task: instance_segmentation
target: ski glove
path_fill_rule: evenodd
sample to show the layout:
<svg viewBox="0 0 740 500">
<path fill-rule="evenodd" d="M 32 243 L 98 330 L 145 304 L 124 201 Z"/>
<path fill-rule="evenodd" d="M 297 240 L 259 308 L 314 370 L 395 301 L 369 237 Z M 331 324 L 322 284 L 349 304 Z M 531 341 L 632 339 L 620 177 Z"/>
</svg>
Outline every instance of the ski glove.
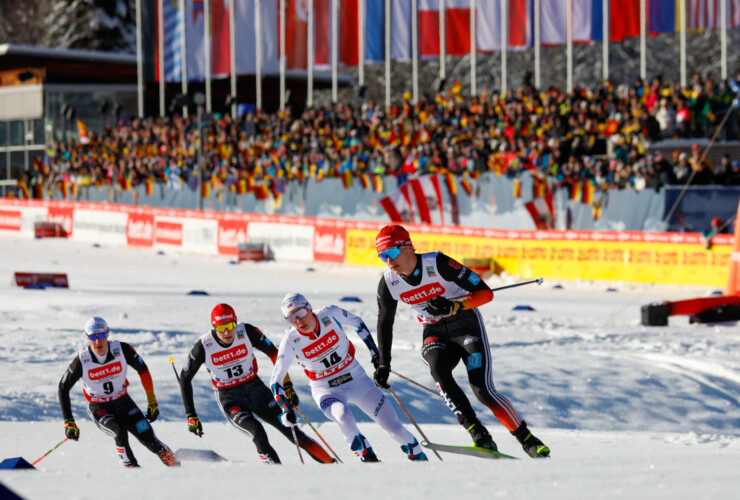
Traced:
<svg viewBox="0 0 740 500">
<path fill-rule="evenodd" d="M 148 403 L 146 418 L 149 422 L 152 422 L 156 420 L 159 414 L 158 405 L 157 401 L 152 401 Z"/>
<path fill-rule="evenodd" d="M 375 369 L 377 370 L 380 364 L 379 361 L 379 354 L 380 353 L 376 352 L 372 355 L 371 362 L 372 364 Z"/>
<path fill-rule="evenodd" d="M 201 437 L 203 436 L 203 430 L 202 425 L 196 413 L 190 413 L 185 416 L 187 416 L 188 430 L 196 435 L 196 436 Z"/>
<path fill-rule="evenodd" d="M 280 420 L 283 426 L 288 427 L 293 427 L 297 425 L 297 419 L 295 413 L 292 409 L 288 409 L 290 410 L 285 411 L 280 414 Z"/>
<path fill-rule="evenodd" d="M 78 442 L 79 436 L 79 429 L 76 424 L 74 419 L 66 419 L 64 422 L 65 434 L 67 438 Z"/>
<path fill-rule="evenodd" d="M 440 295 L 429 300 L 424 308 L 428 313 L 434 316 L 446 316 L 452 313 L 456 313 L 461 307 L 462 303 L 458 301 L 452 301 Z"/>
<path fill-rule="evenodd" d="M 295 390 L 292 382 L 290 380 L 284 384 L 283 388 L 285 396 L 290 407 L 293 408 L 297 407 L 299 404 L 299 398 Z"/>
<path fill-rule="evenodd" d="M 374 380 L 376 385 L 381 388 L 386 389 L 390 388 L 388 383 L 388 379 L 390 374 L 390 366 L 381 364 L 376 368 L 374 375 Z"/>
</svg>

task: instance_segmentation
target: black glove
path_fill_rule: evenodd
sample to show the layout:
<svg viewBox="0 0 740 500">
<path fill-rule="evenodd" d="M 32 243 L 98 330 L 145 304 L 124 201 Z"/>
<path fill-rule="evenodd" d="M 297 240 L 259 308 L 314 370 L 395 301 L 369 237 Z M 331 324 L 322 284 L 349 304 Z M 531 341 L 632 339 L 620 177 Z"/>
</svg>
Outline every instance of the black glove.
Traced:
<svg viewBox="0 0 740 500">
<path fill-rule="evenodd" d="M 379 353 L 377 352 L 372 355 L 371 362 L 374 368 L 377 370 L 380 364 L 379 359 Z"/>
<path fill-rule="evenodd" d="M 429 300 L 424 308 L 428 313 L 434 316 L 445 316 L 458 311 L 461 305 L 460 302 L 450 300 L 440 295 Z"/>
<path fill-rule="evenodd" d="M 381 364 L 376 368 L 374 375 L 374 380 L 376 385 L 381 388 L 385 389 L 389 389 L 388 379 L 390 374 L 390 366 Z"/>
<path fill-rule="evenodd" d="M 159 414 L 158 405 L 157 401 L 152 401 L 148 403 L 146 418 L 149 422 L 152 422 L 156 420 Z"/>
<path fill-rule="evenodd" d="M 289 381 L 284 384 L 283 389 L 288 403 L 291 408 L 296 408 L 299 404 L 299 398 L 295 390 L 292 382 Z"/>
<path fill-rule="evenodd" d="M 203 430 L 202 425 L 196 413 L 187 414 L 188 430 L 193 433 L 199 437 L 203 437 Z"/>
<path fill-rule="evenodd" d="M 67 438 L 78 442 L 79 436 L 79 429 L 76 424 L 74 419 L 65 419 L 64 424 L 65 434 Z"/>
</svg>

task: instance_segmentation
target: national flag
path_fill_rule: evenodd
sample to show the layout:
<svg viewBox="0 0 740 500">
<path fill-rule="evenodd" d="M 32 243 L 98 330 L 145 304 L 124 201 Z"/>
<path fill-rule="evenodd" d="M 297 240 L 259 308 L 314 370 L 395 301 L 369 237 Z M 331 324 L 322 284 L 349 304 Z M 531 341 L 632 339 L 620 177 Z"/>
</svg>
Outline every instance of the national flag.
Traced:
<svg viewBox="0 0 740 500">
<path fill-rule="evenodd" d="M 448 191 L 451 196 L 456 196 L 457 194 L 457 186 L 454 175 L 451 173 L 447 173 L 445 177 L 445 181 Z"/>
<path fill-rule="evenodd" d="M 459 215 L 459 210 L 457 200 L 457 186 L 455 178 L 453 174 L 448 172 L 445 176 L 445 184 L 447 188 L 449 194 L 452 224 L 456 226 L 460 224 Z"/>
<path fill-rule="evenodd" d="M 371 184 L 370 175 L 366 173 L 364 173 L 360 175 L 360 179 L 364 189 L 371 189 Z"/>
<path fill-rule="evenodd" d="M 680 19 L 679 12 L 679 7 L 678 0 L 649 0 L 647 7 L 647 30 L 649 34 L 668 33 L 677 32 L 681 31 L 678 24 Z"/>
<path fill-rule="evenodd" d="M 571 185 L 571 191 L 570 200 L 577 202 L 580 202 L 582 198 L 582 186 L 580 182 L 573 182 Z"/>
<path fill-rule="evenodd" d="M 269 186 L 265 183 L 256 183 L 253 188 L 254 194 L 257 200 L 264 200 L 269 198 Z"/>
<path fill-rule="evenodd" d="M 183 54 L 182 50 L 184 37 L 184 26 L 183 22 L 184 16 L 181 16 L 180 0 L 163 0 L 163 37 L 164 59 L 164 81 L 169 82 L 182 81 L 182 74 Z M 159 44 L 159 1 L 155 2 L 156 23 L 155 50 L 155 80 L 160 81 L 160 52 L 162 49 Z"/>
<path fill-rule="evenodd" d="M 403 185 L 393 192 L 379 200 L 380 204 L 386 212 L 392 222 L 411 223 L 415 222 L 414 213 L 412 207 L 408 183 Z"/>
<path fill-rule="evenodd" d="M 582 182 L 582 203 L 589 205 L 595 204 L 594 203 L 595 192 L 596 188 L 594 182 L 590 179 L 584 179 Z"/>
<path fill-rule="evenodd" d="M 29 190 L 27 185 L 25 181 L 18 179 L 17 184 L 18 188 L 22 191 L 23 195 L 24 198 L 29 199 L 30 197 Z"/>
<path fill-rule="evenodd" d="M 365 0 L 365 58 L 366 62 L 380 62 L 384 61 L 385 54 L 384 49 L 384 4 L 385 0 Z"/>
<path fill-rule="evenodd" d="M 411 28 L 412 5 L 410 1 L 393 1 L 391 4 L 391 59 L 395 60 L 406 61 L 411 60 L 412 51 Z"/>
<path fill-rule="evenodd" d="M 211 182 L 209 181 L 204 181 L 203 183 L 202 181 L 201 192 L 201 197 L 205 199 L 210 198 L 211 192 Z"/>
<path fill-rule="evenodd" d="M 124 191 L 130 191 L 131 189 L 131 181 L 130 177 L 124 177 L 122 180 L 122 187 Z"/>
<path fill-rule="evenodd" d="M 525 203 L 525 208 L 529 213 L 537 229 L 554 229 L 555 220 L 553 206 L 553 194 L 551 193 L 544 197 L 535 199 L 529 202 Z"/>
<path fill-rule="evenodd" d="M 593 204 L 592 212 L 592 216 L 594 220 L 598 220 L 601 218 L 602 212 L 602 208 L 601 203 L 600 201 Z"/>
<path fill-rule="evenodd" d="M 468 196 L 472 196 L 472 187 L 470 181 L 468 177 L 463 177 L 460 182 L 461 185 Z"/>
<path fill-rule="evenodd" d="M 731 28 L 740 26 L 738 18 L 738 11 L 740 7 L 738 0 L 686 0 L 687 11 L 687 29 L 717 29 L 721 28 L 721 2 L 726 2 L 726 27 Z"/>
<path fill-rule="evenodd" d="M 517 199 L 521 198 L 522 183 L 521 179 L 517 178 L 516 177 L 513 181 L 513 195 L 515 199 Z"/>
<path fill-rule="evenodd" d="M 583 43 L 601 39 L 602 25 L 602 19 L 601 0 L 573 0 L 573 22 L 573 32 L 572 37 L 574 43 Z M 542 45 L 563 45 L 567 43 L 567 3 L 562 0 L 541 0 L 541 12 L 540 21 Z"/>
<path fill-rule="evenodd" d="M 444 225 L 443 203 L 437 175 L 425 175 L 418 178 L 412 178 L 408 180 L 416 200 L 416 204 L 421 222 L 434 225 Z"/>
<path fill-rule="evenodd" d="M 373 175 L 372 177 L 373 181 L 373 185 L 375 192 L 380 193 L 382 193 L 384 188 L 383 185 L 383 177 L 380 175 Z"/>
<path fill-rule="evenodd" d="M 145 182 L 146 195 L 148 196 L 152 196 L 153 192 L 153 185 L 154 181 L 153 177 L 147 177 L 146 181 Z"/>
<path fill-rule="evenodd" d="M 610 0 L 609 7 L 610 26 L 609 39 L 613 42 L 620 42 L 630 37 L 640 37 L 640 2 L 633 0 Z"/>
<path fill-rule="evenodd" d="M 71 182 L 70 185 L 70 196 L 74 199 L 78 198 L 77 197 L 78 191 L 78 183 L 76 182 Z"/>
<path fill-rule="evenodd" d="M 81 119 L 77 119 L 76 121 L 78 132 L 78 142 L 85 145 L 89 143 L 89 135 L 87 127 Z"/>
<path fill-rule="evenodd" d="M 492 52 L 501 50 L 501 8 L 499 2 L 489 1 L 482 2 L 477 3 L 476 22 L 476 49 L 480 52 Z M 529 0 L 509 0 L 507 8 L 508 20 L 507 28 L 508 40 L 508 49 L 522 49 L 533 45 L 533 2 Z"/>
<path fill-rule="evenodd" d="M 352 172 L 350 169 L 346 169 L 341 175 L 342 176 L 343 184 L 344 189 L 349 189 L 352 185 L 353 175 L 352 177 Z"/>
<path fill-rule="evenodd" d="M 470 53 L 471 28 L 470 23 L 470 0 L 446 0 L 444 4 L 445 34 L 445 51 L 447 55 L 461 56 Z M 437 57 L 441 54 L 439 0 L 419 0 L 418 9 L 419 57 Z"/>
<path fill-rule="evenodd" d="M 246 193 L 247 191 L 247 179 L 243 178 L 240 178 L 236 183 L 236 192 L 238 195 L 242 195 Z"/>
</svg>

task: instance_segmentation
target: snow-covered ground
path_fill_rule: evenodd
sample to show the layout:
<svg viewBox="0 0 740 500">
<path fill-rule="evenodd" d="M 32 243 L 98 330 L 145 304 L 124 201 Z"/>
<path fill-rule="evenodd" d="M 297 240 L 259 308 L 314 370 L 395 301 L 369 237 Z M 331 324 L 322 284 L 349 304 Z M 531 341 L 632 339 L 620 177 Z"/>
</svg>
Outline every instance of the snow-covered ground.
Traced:
<svg viewBox="0 0 740 500">
<path fill-rule="evenodd" d="M 0 482 L 24 498 L 327 498 L 440 498 L 484 496 L 498 498 L 732 498 L 740 488 L 740 330 L 734 325 L 691 325 L 686 318 L 671 318 L 670 327 L 641 327 L 640 306 L 651 302 L 709 295 L 710 289 L 633 285 L 617 283 L 565 283 L 557 290 L 553 281 L 497 292 L 494 301 L 481 309 L 490 336 L 496 388 L 508 396 L 536 434 L 552 448 L 552 459 L 537 461 L 527 458 L 513 437 L 476 401 L 474 405 L 502 450 L 522 460 L 496 461 L 445 454 L 442 463 L 430 452 L 430 463 L 410 463 L 392 440 L 355 407 L 355 415 L 382 462 L 362 465 L 348 450 L 336 426 L 326 420 L 310 398 L 305 377 L 294 364 L 291 374 L 302 400 L 301 408 L 345 463 L 336 465 L 300 464 L 294 445 L 268 426 L 267 432 L 284 465 L 269 467 L 259 463 L 252 443 L 226 423 L 216 406 L 204 368 L 195 379 L 195 401 L 206 432 L 201 440 L 187 432 L 178 386 L 168 360 L 172 355 L 179 370 L 192 344 L 209 325 L 210 309 L 220 301 L 234 305 L 240 320 L 257 325 L 277 344 L 287 326 L 280 313 L 280 300 L 287 291 L 302 291 L 314 305 L 337 304 L 361 315 L 374 332 L 376 309 L 374 294 L 381 270 L 306 263 L 230 263 L 230 259 L 161 253 L 151 249 L 106 248 L 67 240 L 30 240 L 0 237 L 0 383 L 0 459 L 22 456 L 31 463 L 64 438 L 57 393 L 58 380 L 77 351 L 87 344 L 81 329 L 92 314 L 106 318 L 115 338 L 134 344 L 152 372 L 162 416 L 153 425 L 159 437 L 173 449 L 214 450 L 229 462 L 184 461 L 181 468 L 167 469 L 134 439 L 132 447 L 143 468 L 127 471 L 118 462 L 112 441 L 87 419 L 79 382 L 72 392 L 73 407 L 81 433 L 80 441 L 65 443 L 37 464 L 37 471 L 0 471 Z M 469 445 L 469 438 L 439 398 L 391 375 L 392 386 L 432 442 Z M 407 307 L 398 308 L 392 369 L 429 387 L 434 385 L 419 355 L 420 329 Z M 10 285 L 14 271 L 67 272 L 70 289 L 23 290 Z M 137 374 L 130 372 L 130 393 L 142 408 L 146 402 Z M 260 377 L 268 379 L 272 363 L 259 352 Z M 494 287 L 516 282 L 515 278 L 492 277 L 487 282 Z M 363 343 L 355 341 L 362 365 L 371 368 Z M 462 387 L 470 394 L 462 365 L 455 370 Z M 516 305 L 531 305 L 535 311 L 513 311 Z M 358 296 L 362 302 L 341 302 L 344 296 Z M 207 296 L 187 295 L 190 290 L 206 290 Z M 399 408 L 399 418 L 418 436 Z"/>
</svg>

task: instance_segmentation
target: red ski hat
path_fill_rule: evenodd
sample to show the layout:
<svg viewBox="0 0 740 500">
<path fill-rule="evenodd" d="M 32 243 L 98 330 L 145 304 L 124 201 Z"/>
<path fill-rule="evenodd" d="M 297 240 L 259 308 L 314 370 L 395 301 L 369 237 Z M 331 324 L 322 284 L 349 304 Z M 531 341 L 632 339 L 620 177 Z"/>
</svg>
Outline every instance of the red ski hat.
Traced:
<svg viewBox="0 0 740 500">
<path fill-rule="evenodd" d="M 409 232 L 402 226 L 398 225 L 390 225 L 382 228 L 376 237 L 376 249 L 378 253 L 380 253 L 391 247 L 400 246 L 407 244 L 411 244 Z"/>
<path fill-rule="evenodd" d="M 229 304 L 221 303 L 214 307 L 211 313 L 211 322 L 214 327 L 218 325 L 227 324 L 227 323 L 236 322 L 236 315 L 234 310 Z"/>
</svg>

